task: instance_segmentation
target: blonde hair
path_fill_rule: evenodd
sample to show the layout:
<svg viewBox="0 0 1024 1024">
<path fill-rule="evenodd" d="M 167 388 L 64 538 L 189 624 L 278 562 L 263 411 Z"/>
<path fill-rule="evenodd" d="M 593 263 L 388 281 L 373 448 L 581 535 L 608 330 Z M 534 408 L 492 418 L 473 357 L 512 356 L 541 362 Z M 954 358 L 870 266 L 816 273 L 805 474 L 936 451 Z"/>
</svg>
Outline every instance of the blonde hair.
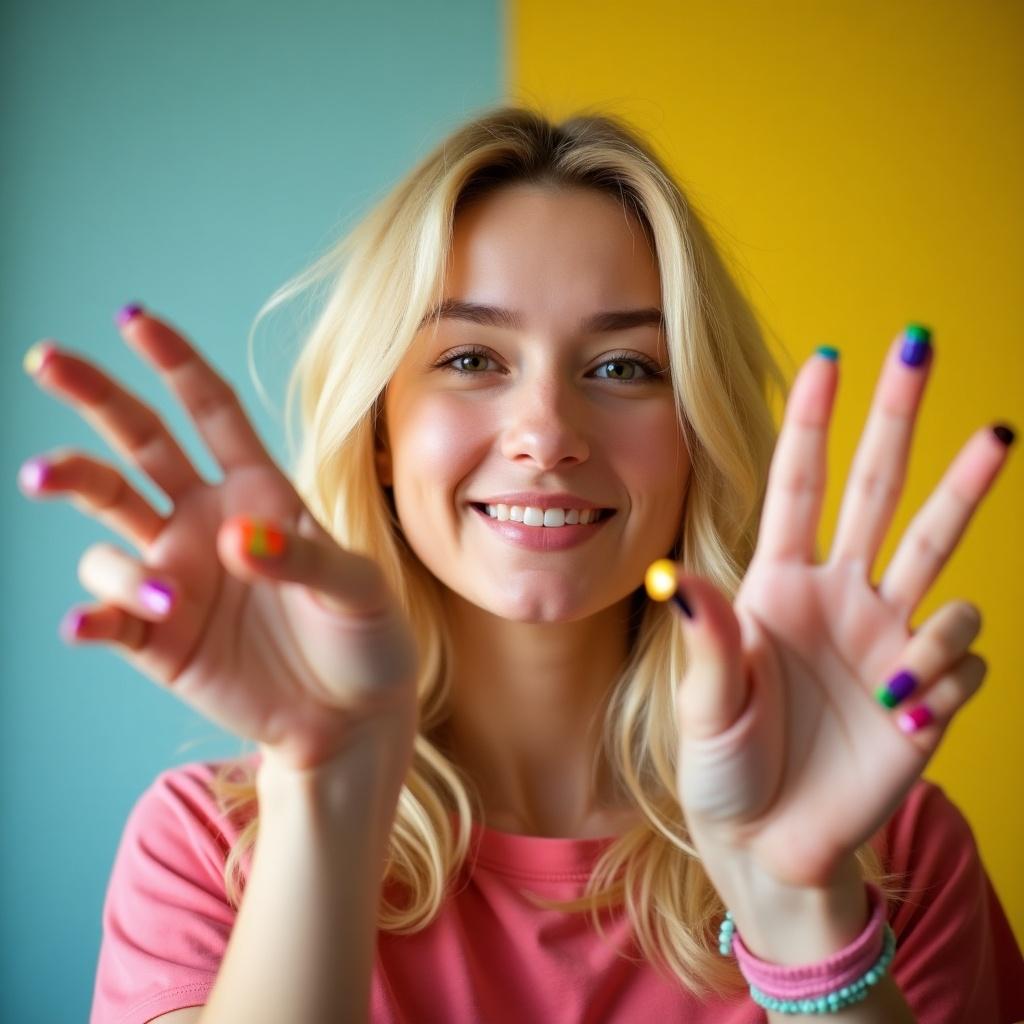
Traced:
<svg viewBox="0 0 1024 1024">
<path fill-rule="evenodd" d="M 418 687 L 420 726 L 391 832 L 378 927 L 404 935 L 424 929 L 437 917 L 470 851 L 472 808 L 481 806 L 474 785 L 431 739 L 447 717 L 452 663 L 450 640 L 439 597 L 440 585 L 406 544 L 390 495 L 379 485 L 374 458 L 375 433 L 382 394 L 430 309 L 440 300 L 456 214 L 469 202 L 512 184 L 596 190 L 613 198 L 638 219 L 657 257 L 672 379 L 692 468 L 679 534 L 670 554 L 733 598 L 752 556 L 776 433 L 770 400 L 787 396 L 786 381 L 765 343 L 758 321 L 689 200 L 636 130 L 609 115 L 581 114 L 556 125 L 534 110 L 499 105 L 480 114 L 445 138 L 330 251 L 271 298 L 254 321 L 314 283 L 330 282 L 322 310 L 312 326 L 289 383 L 287 410 L 299 402 L 302 430 L 294 480 L 310 510 L 341 545 L 376 559 L 412 622 L 421 654 Z M 649 601 L 641 587 L 631 597 L 630 654 L 606 705 L 600 750 L 620 791 L 641 814 L 643 822 L 606 847 L 579 900 L 537 902 L 567 912 L 589 911 L 601 935 L 600 909 L 624 903 L 640 950 L 653 967 L 703 997 L 709 987 L 721 996 L 746 990 L 734 963 L 717 950 L 717 926 L 725 909 L 688 837 L 676 795 L 677 730 L 672 691 L 687 665 L 680 631 L 666 605 Z M 258 828 L 254 768 L 230 760 L 219 767 L 211 786 L 225 814 L 242 813 L 245 824 L 225 863 L 225 886 L 233 906 L 240 905 L 243 855 L 255 845 Z M 892 896 L 878 851 L 866 843 L 856 854 L 866 877 Z M 388 892 L 402 891 L 401 905 L 388 901 Z"/>
</svg>

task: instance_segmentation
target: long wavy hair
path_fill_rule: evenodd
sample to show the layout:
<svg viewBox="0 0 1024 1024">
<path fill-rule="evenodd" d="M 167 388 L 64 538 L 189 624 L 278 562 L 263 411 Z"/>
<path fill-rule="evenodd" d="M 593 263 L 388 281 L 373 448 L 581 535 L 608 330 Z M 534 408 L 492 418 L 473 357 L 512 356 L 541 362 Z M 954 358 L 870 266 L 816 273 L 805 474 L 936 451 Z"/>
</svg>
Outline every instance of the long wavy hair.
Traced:
<svg viewBox="0 0 1024 1024">
<path fill-rule="evenodd" d="M 409 617 L 419 645 L 419 729 L 389 839 L 378 927 L 404 935 L 427 928 L 452 893 L 471 848 L 471 821 L 482 819 L 480 798 L 472 779 L 447 757 L 437 736 L 449 713 L 452 648 L 437 581 L 405 542 L 390 489 L 380 486 L 373 452 L 384 391 L 427 314 L 440 300 L 455 220 L 464 205 L 510 185 L 593 190 L 611 197 L 639 221 L 656 256 L 674 394 L 691 461 L 689 489 L 671 556 L 734 598 L 753 553 L 776 432 L 772 405 L 783 403 L 789 390 L 755 315 L 692 203 L 636 128 L 619 118 L 585 112 L 556 124 L 537 111 L 503 104 L 486 110 L 448 135 L 319 260 L 276 292 L 256 317 L 249 339 L 266 313 L 315 284 L 321 287 L 319 303 L 290 380 L 286 408 L 290 427 L 297 402 L 302 430 L 298 445 L 290 432 L 296 485 L 311 511 L 341 545 L 376 559 Z M 738 993 L 747 988 L 734 963 L 717 952 L 717 926 L 725 910 L 688 835 L 676 794 L 678 732 L 672 692 L 687 667 L 682 634 L 666 605 L 649 601 L 641 586 L 632 596 L 628 656 L 606 705 L 594 777 L 603 759 L 619 793 L 640 813 L 641 823 L 605 848 L 581 898 L 537 903 L 567 912 L 587 912 L 602 935 L 599 910 L 625 904 L 641 954 L 664 976 L 675 979 L 699 996 Z M 244 883 L 243 858 L 256 845 L 258 817 L 254 762 L 241 759 L 220 763 L 211 785 L 224 814 L 237 815 L 241 831 L 225 861 L 224 878 L 229 901 L 238 908 Z M 891 898 L 897 894 L 872 842 L 856 851 L 863 873 Z"/>
</svg>

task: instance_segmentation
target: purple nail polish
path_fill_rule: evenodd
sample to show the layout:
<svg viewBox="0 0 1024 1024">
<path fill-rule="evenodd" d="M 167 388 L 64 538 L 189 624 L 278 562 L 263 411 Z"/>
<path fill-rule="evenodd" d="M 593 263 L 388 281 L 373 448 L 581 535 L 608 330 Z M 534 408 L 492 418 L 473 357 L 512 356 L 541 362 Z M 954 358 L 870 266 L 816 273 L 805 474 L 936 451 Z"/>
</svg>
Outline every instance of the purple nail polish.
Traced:
<svg viewBox="0 0 1024 1024">
<path fill-rule="evenodd" d="M 150 610 L 159 615 L 166 615 L 171 609 L 173 602 L 173 592 L 167 585 L 155 580 L 147 580 L 140 586 L 139 597 L 143 604 Z"/>
<path fill-rule="evenodd" d="M 904 364 L 913 367 L 918 367 L 924 363 L 931 347 L 931 331 L 926 327 L 915 324 L 910 324 L 903 330 L 900 358 Z"/>
<path fill-rule="evenodd" d="M 899 728 L 907 734 L 915 732 L 934 721 L 934 715 L 928 706 L 923 703 L 914 708 L 901 714 L 898 719 Z"/>
<path fill-rule="evenodd" d="M 911 673 L 904 670 L 892 676 L 886 683 L 884 703 L 891 707 L 898 705 L 918 687 L 918 679 Z"/>
<path fill-rule="evenodd" d="M 677 590 L 672 596 L 671 600 L 674 605 L 680 609 L 687 618 L 693 620 L 695 617 L 692 606 L 688 601 L 682 589 L 677 586 Z"/>
<path fill-rule="evenodd" d="M 49 473 L 50 465 L 45 459 L 37 457 L 28 460 L 19 468 L 18 481 L 22 489 L 30 493 L 37 493 L 45 483 Z"/>
<path fill-rule="evenodd" d="M 143 306 L 133 303 L 125 306 L 118 312 L 115 318 L 116 326 L 123 327 L 134 318 L 143 313 Z"/>
<path fill-rule="evenodd" d="M 1016 435 L 1014 430 L 1008 424 L 997 424 L 992 426 L 993 433 L 1000 442 L 1008 447 L 1014 442 Z"/>
<path fill-rule="evenodd" d="M 85 613 L 79 610 L 73 609 L 66 613 L 61 622 L 59 628 L 60 635 L 65 642 L 70 642 L 77 638 L 81 629 L 82 624 L 85 618 Z"/>
</svg>

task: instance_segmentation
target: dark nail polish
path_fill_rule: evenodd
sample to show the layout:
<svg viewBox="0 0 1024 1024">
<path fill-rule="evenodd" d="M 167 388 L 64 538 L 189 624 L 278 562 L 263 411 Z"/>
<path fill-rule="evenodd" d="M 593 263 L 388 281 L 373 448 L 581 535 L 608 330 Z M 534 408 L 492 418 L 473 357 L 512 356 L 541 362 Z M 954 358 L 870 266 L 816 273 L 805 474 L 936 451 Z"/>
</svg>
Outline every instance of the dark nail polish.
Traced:
<svg viewBox="0 0 1024 1024">
<path fill-rule="evenodd" d="M 903 331 L 903 342 L 900 354 L 900 358 L 904 364 L 914 367 L 922 365 L 925 361 L 931 346 L 931 331 L 926 327 L 915 324 L 910 324 Z"/>
<path fill-rule="evenodd" d="M 839 360 L 839 350 L 836 348 L 831 346 L 821 345 L 816 348 L 815 353 L 835 362 Z"/>
<path fill-rule="evenodd" d="M 1005 445 L 1009 446 L 1014 442 L 1016 434 L 1012 428 L 1005 424 L 997 424 L 992 427 L 993 433 L 997 439 Z"/>
<path fill-rule="evenodd" d="M 900 671 L 888 680 L 886 684 L 879 688 L 875 695 L 881 704 L 891 708 L 897 706 L 918 687 L 918 680 L 913 674 L 907 671 Z"/>
<path fill-rule="evenodd" d="M 687 618 L 693 620 L 695 616 L 691 606 L 681 588 L 678 588 L 671 598 L 672 602 L 685 614 Z"/>
</svg>

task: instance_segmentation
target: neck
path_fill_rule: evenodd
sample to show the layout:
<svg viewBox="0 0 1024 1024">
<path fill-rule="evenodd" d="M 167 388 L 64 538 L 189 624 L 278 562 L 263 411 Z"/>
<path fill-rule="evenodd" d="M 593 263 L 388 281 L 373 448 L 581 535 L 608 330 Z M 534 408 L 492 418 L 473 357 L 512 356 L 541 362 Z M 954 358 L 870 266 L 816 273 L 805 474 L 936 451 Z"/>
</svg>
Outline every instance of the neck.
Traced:
<svg viewBox="0 0 1024 1024">
<path fill-rule="evenodd" d="M 628 812 L 624 799 L 614 793 L 607 766 L 601 754 L 601 734 L 606 706 L 628 656 L 628 600 L 576 622 L 518 623 L 492 614 L 449 592 L 446 598 L 453 645 L 451 714 L 436 734 L 434 740 L 474 783 L 483 802 L 484 824 L 502 830 L 542 836 L 578 836 L 615 834 Z"/>
</svg>

